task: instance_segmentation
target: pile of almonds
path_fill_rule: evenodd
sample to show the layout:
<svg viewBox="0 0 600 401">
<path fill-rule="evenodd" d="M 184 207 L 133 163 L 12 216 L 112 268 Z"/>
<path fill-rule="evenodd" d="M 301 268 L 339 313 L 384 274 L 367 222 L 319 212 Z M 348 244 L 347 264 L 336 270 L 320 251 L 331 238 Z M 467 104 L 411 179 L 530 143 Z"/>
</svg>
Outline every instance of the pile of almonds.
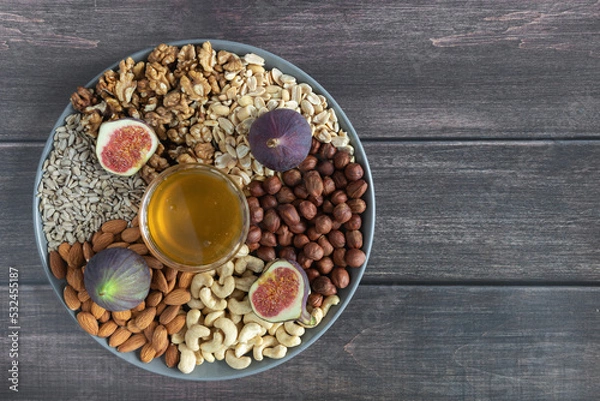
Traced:
<svg viewBox="0 0 600 401">
<path fill-rule="evenodd" d="M 364 178 L 364 170 L 360 164 L 352 161 L 352 156 L 346 151 L 337 149 L 329 143 L 321 143 L 313 138 L 310 154 L 298 167 L 267 178 L 263 181 L 254 180 L 249 184 L 247 200 L 250 208 L 251 226 L 246 243 L 255 254 L 266 262 L 278 257 L 297 261 L 307 274 L 313 291 L 308 302 L 314 307 L 320 306 L 323 298 L 337 293 L 337 290 L 348 286 L 350 279 L 347 267 L 358 268 L 366 261 L 366 255 L 362 249 L 363 243 L 361 214 L 366 210 L 366 203 L 362 198 L 369 186 Z"/>
</svg>

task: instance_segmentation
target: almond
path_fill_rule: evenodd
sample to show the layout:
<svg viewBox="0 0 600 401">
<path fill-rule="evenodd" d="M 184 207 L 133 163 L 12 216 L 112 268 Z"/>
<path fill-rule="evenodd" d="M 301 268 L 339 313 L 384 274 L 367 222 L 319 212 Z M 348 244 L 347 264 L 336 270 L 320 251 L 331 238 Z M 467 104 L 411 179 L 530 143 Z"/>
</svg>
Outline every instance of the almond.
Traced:
<svg viewBox="0 0 600 401">
<path fill-rule="evenodd" d="M 114 235 L 121 233 L 127 226 L 127 221 L 126 221 L 122 219 L 113 219 L 115 220 L 110 220 L 102 224 L 101 229 L 102 232 L 107 233 L 111 233 Z"/>
<path fill-rule="evenodd" d="M 83 244 L 82 248 L 83 254 L 85 261 L 89 261 L 94 255 L 94 250 L 93 252 L 92 245 L 87 241 L 86 240 Z"/>
<path fill-rule="evenodd" d="M 92 247 L 93 251 L 97 253 L 98 252 L 104 249 L 110 244 L 114 241 L 114 234 L 109 232 L 105 232 L 101 234 L 94 240 L 96 241 L 92 240 Z"/>
<path fill-rule="evenodd" d="M 127 322 L 126 327 L 130 332 L 137 334 L 137 333 L 141 333 L 143 331 L 134 323 L 136 322 L 132 319 Z"/>
<path fill-rule="evenodd" d="M 156 307 L 149 307 L 140 312 L 140 313 L 134 320 L 135 324 L 140 330 L 144 330 L 153 321 L 155 316 L 156 316 Z"/>
<path fill-rule="evenodd" d="M 147 343 L 141 348 L 140 353 L 140 360 L 145 363 L 149 363 L 156 356 L 156 352 L 155 350 L 150 343 Z"/>
<path fill-rule="evenodd" d="M 91 298 L 90 297 L 89 294 L 85 288 L 81 290 L 77 293 L 77 295 L 78 299 L 82 302 L 84 302 Z"/>
<path fill-rule="evenodd" d="M 171 281 L 177 278 L 178 272 L 178 271 L 170 267 L 168 267 L 164 269 L 163 272 L 167 281 Z"/>
<path fill-rule="evenodd" d="M 145 301 L 141 301 L 137 306 L 132 309 L 132 312 L 136 312 L 143 311 L 145 309 L 146 305 L 145 306 Z"/>
<path fill-rule="evenodd" d="M 118 325 L 112 320 L 109 320 L 104 323 L 100 325 L 97 335 L 102 338 L 106 338 L 110 336 L 118 329 Z"/>
<path fill-rule="evenodd" d="M 162 292 L 158 291 L 151 291 L 148 296 L 147 296 L 145 301 L 147 306 L 156 307 L 161 301 L 163 297 L 163 296 Z"/>
<path fill-rule="evenodd" d="M 65 303 L 69 309 L 74 311 L 80 308 L 81 304 L 81 302 L 78 297 L 77 295 L 77 291 L 71 286 L 70 285 L 66 285 L 63 291 L 63 296 Z"/>
<path fill-rule="evenodd" d="M 98 321 L 101 323 L 104 323 L 110 320 L 111 319 L 111 315 L 109 311 L 105 310 L 101 317 L 99 319 L 98 317 Z"/>
<path fill-rule="evenodd" d="M 132 219 L 131 224 L 131 226 L 134 227 L 139 227 L 139 215 L 137 215 Z"/>
<path fill-rule="evenodd" d="M 88 312 L 92 311 L 91 310 L 91 305 L 93 301 L 90 299 L 87 300 L 82 302 L 81 307 L 81 311 Z"/>
<path fill-rule="evenodd" d="M 85 261 L 83 254 L 82 244 L 76 241 L 71 247 L 68 254 L 67 262 L 68 266 L 72 267 L 76 267 L 78 268 L 84 265 Z"/>
<path fill-rule="evenodd" d="M 92 335 L 97 335 L 99 329 L 97 321 L 91 313 L 82 311 L 77 314 L 77 320 L 81 327 L 87 332 Z"/>
<path fill-rule="evenodd" d="M 160 270 L 155 270 L 152 276 L 150 288 L 155 289 L 162 292 L 163 293 L 167 293 L 168 291 L 168 283 L 162 271 Z"/>
<path fill-rule="evenodd" d="M 126 228 L 121 234 L 121 240 L 129 243 L 133 243 L 137 241 L 141 236 L 140 230 L 139 227 L 129 227 L 131 228 Z"/>
<path fill-rule="evenodd" d="M 138 333 L 133 335 L 124 342 L 124 343 L 117 347 L 117 351 L 124 353 L 130 352 L 136 350 L 148 342 L 145 337 L 142 333 Z"/>
<path fill-rule="evenodd" d="M 96 319 L 100 319 L 106 311 L 106 309 L 105 309 L 96 303 L 94 302 L 92 302 L 91 308 L 90 312 L 93 314 Z"/>
<path fill-rule="evenodd" d="M 158 322 L 154 321 L 152 321 L 148 327 L 143 330 L 143 333 L 148 341 L 151 341 L 154 331 L 158 324 Z"/>
<path fill-rule="evenodd" d="M 159 260 L 152 256 L 144 256 L 144 258 L 148 266 L 153 269 L 158 270 L 163 269 L 164 266 L 162 262 L 159 261 Z"/>
<path fill-rule="evenodd" d="M 172 335 L 180 331 L 186 324 L 186 315 L 184 314 L 179 314 L 174 318 L 167 324 L 165 326 L 169 335 Z"/>
<path fill-rule="evenodd" d="M 113 319 L 117 320 L 121 320 L 125 322 L 129 320 L 131 317 L 131 311 L 129 310 L 125 310 L 123 311 L 116 311 L 112 312 Z"/>
<path fill-rule="evenodd" d="M 162 351 L 168 347 L 169 343 L 168 334 L 167 330 L 165 326 L 158 324 L 154 331 L 151 342 L 154 349 L 158 352 Z"/>
<path fill-rule="evenodd" d="M 64 279 L 66 275 L 67 268 L 65 262 L 61 256 L 58 251 L 51 251 L 49 254 L 49 266 L 52 273 L 57 279 Z"/>
<path fill-rule="evenodd" d="M 163 325 L 165 325 L 172 321 L 178 314 L 182 306 L 178 305 L 168 305 L 160 315 L 159 320 L 159 322 Z"/>
<path fill-rule="evenodd" d="M 127 248 L 137 253 L 142 256 L 146 255 L 149 253 L 148 249 L 145 244 L 140 243 L 136 243 L 131 245 Z"/>
<path fill-rule="evenodd" d="M 170 368 L 174 367 L 175 366 L 179 363 L 180 355 L 179 351 L 176 345 L 174 344 L 170 344 L 167 349 L 165 353 L 165 364 Z"/>
<path fill-rule="evenodd" d="M 181 288 L 189 288 L 191 284 L 192 280 L 195 275 L 195 273 L 189 272 L 180 272 L 179 275 L 177 285 Z"/>
<path fill-rule="evenodd" d="M 106 246 L 106 249 L 115 248 L 126 248 L 130 245 L 128 242 L 120 241 L 118 242 L 114 242 Z"/>
<path fill-rule="evenodd" d="M 159 315 L 164 311 L 167 306 L 162 300 L 156 307 L 157 309 L 157 316 L 161 316 Z"/>
<path fill-rule="evenodd" d="M 128 339 L 129 339 L 132 334 L 130 331 L 123 327 L 118 327 L 120 328 L 116 329 L 112 335 L 110 335 L 109 342 L 109 346 L 114 347 L 116 347 L 122 344 Z"/>
<path fill-rule="evenodd" d="M 71 247 L 70 243 L 64 242 L 58 246 L 58 252 L 63 259 L 64 260 L 66 261 L 68 259 L 68 255 Z"/>
<path fill-rule="evenodd" d="M 185 304 L 191 300 L 191 296 L 190 292 L 186 289 L 182 288 L 177 288 L 167 294 L 164 299 L 165 304 L 170 305 L 181 305 Z"/>
<path fill-rule="evenodd" d="M 72 267 L 68 266 L 66 276 L 67 283 L 73 287 L 77 291 L 81 291 L 85 288 L 84 286 L 83 273 L 81 268 Z"/>
</svg>

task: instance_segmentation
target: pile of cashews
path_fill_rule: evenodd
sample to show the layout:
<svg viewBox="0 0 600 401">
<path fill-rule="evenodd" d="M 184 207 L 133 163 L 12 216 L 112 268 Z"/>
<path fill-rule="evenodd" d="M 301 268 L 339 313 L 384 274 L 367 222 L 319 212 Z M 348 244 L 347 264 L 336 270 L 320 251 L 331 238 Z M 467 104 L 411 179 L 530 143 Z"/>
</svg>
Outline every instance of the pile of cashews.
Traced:
<svg viewBox="0 0 600 401">
<path fill-rule="evenodd" d="M 301 337 L 305 332 L 306 327 L 296 322 L 273 323 L 263 320 L 253 312 L 248 297 L 250 287 L 262 272 L 265 266 L 264 261 L 249 254 L 248 248 L 244 245 L 234 259 L 214 270 L 196 274 L 193 278 L 190 288 L 192 299 L 188 302 L 189 310 L 186 314 L 186 324 L 181 331 L 171 336 L 171 342 L 177 345 L 180 352 L 179 370 L 185 374 L 192 373 L 195 367 L 203 363 L 224 360 L 232 369 L 246 369 L 253 360 L 260 361 L 266 358 L 279 359 L 286 356 L 288 348 L 295 347 L 301 344 Z M 336 294 L 325 298 L 321 306 L 310 309 L 314 324 L 309 327 L 317 326 L 327 313 L 330 307 L 339 303 L 340 299 Z"/>
</svg>

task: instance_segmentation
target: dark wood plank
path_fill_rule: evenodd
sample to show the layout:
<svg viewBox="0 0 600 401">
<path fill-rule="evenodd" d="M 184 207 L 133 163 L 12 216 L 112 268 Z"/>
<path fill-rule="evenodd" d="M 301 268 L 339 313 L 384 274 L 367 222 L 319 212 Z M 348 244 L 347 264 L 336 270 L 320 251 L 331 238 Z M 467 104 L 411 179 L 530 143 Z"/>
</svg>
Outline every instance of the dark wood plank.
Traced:
<svg viewBox="0 0 600 401">
<path fill-rule="evenodd" d="M 25 286 L 20 286 L 21 326 L 19 341 L 20 390 L 18 396 L 9 394 L 6 384 L 0 388 L 0 398 L 8 399 L 46 400 L 49 393 L 56 399 L 125 399 L 129 400 L 192 399 L 200 396 L 204 399 L 237 399 L 242 395 L 251 400 L 272 400 L 283 394 L 292 400 L 321 399 L 379 400 L 386 399 L 440 400 L 520 399 L 525 400 L 595 400 L 600 390 L 598 360 L 600 349 L 600 321 L 598 317 L 599 288 L 444 287 L 361 286 L 348 307 L 327 334 L 300 355 L 274 370 L 234 381 L 199 383 L 179 381 L 156 375 L 130 365 L 106 351 L 80 329 L 62 308 L 49 286 Z M 3 335 L 0 344 L 6 351 L 9 341 Z"/>
<path fill-rule="evenodd" d="M 600 195 L 596 180 L 599 170 L 600 143 L 593 141 L 536 142 L 366 142 L 365 147 L 370 160 L 375 183 L 377 210 L 375 241 L 365 280 L 369 282 L 468 282 L 557 283 L 598 282 L 600 269 L 598 230 L 600 223 L 597 202 Z M 0 157 L 12 173 L 0 176 L 0 197 L 3 207 L 0 213 L 0 264 L 24 268 L 23 280 L 40 283 L 44 281 L 38 256 L 35 250 L 31 216 L 31 203 L 36 169 L 41 145 L 0 145 Z"/>
<path fill-rule="evenodd" d="M 210 36 L 256 45 L 284 57 L 309 73 L 331 93 L 345 110 L 362 138 L 430 137 L 495 138 L 585 137 L 598 135 L 598 90 L 594 85 L 600 65 L 597 16 L 600 6 L 594 1 L 569 0 L 558 3 L 548 0 L 532 2 L 510 1 L 384 1 L 372 2 L 354 1 L 334 2 L 257 0 L 252 2 L 232 0 L 224 8 L 220 3 L 178 1 L 174 13 L 172 3 L 156 0 L 123 3 L 115 0 L 94 2 L 6 0 L 0 6 L 0 96 L 3 100 L 0 116 L 3 125 L 0 140 L 44 139 L 76 86 L 84 84 L 107 66 L 138 50 L 167 41 Z"/>
</svg>

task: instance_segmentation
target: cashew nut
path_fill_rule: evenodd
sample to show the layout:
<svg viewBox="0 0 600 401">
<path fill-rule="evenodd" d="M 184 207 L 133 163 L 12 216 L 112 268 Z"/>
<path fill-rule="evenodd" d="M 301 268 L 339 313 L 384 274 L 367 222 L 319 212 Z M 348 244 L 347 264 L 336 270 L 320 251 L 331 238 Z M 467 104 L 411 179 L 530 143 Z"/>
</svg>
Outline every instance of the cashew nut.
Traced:
<svg viewBox="0 0 600 401">
<path fill-rule="evenodd" d="M 269 335 L 262 337 L 262 343 L 254 346 L 253 351 L 253 358 L 258 361 L 259 361 L 263 360 L 264 356 L 263 357 L 264 350 L 268 347 L 274 346 L 277 345 L 277 340 L 274 336 L 270 335 Z"/>
<path fill-rule="evenodd" d="M 328 312 L 331 306 L 338 305 L 340 302 L 340 298 L 336 295 L 330 295 L 325 298 L 322 303 L 321 307 L 320 307 L 323 311 L 324 317 Z"/>
<path fill-rule="evenodd" d="M 301 336 L 305 333 L 305 329 L 301 326 L 292 321 L 289 321 L 284 323 L 284 328 L 288 334 L 295 336 Z"/>
<path fill-rule="evenodd" d="M 213 285 L 214 280 L 210 273 L 206 272 L 202 272 L 204 273 L 199 273 L 194 276 L 190 285 L 190 291 L 193 298 L 199 298 L 199 293 L 200 289 L 204 287 L 209 287 Z"/>
<path fill-rule="evenodd" d="M 233 276 L 228 276 L 223 279 L 223 284 L 220 284 L 220 280 L 213 283 L 214 284 L 210 287 L 214 295 L 215 295 L 219 298 L 224 299 L 228 297 L 234 291 L 235 287 L 235 280 Z"/>
<path fill-rule="evenodd" d="M 252 350 L 253 347 L 259 345 L 263 343 L 263 338 L 260 336 L 256 336 L 245 342 L 240 342 L 236 344 L 235 349 L 235 353 L 236 357 L 240 357 L 245 354 Z"/>
<path fill-rule="evenodd" d="M 235 356 L 235 351 L 229 348 L 225 354 L 225 359 L 227 364 L 231 367 L 235 369 L 244 369 L 248 367 L 252 361 L 250 357 L 246 356 L 239 357 L 239 358 Z"/>
<path fill-rule="evenodd" d="M 273 359 L 280 359 L 286 356 L 287 352 L 287 347 L 281 344 L 279 344 L 274 347 L 264 349 L 263 354 L 266 357 Z"/>
<path fill-rule="evenodd" d="M 228 277 L 233 275 L 234 269 L 234 262 L 232 261 L 228 261 L 228 262 L 224 264 L 217 268 L 217 273 L 219 276 L 219 283 L 222 284 L 224 283 L 224 279 Z"/>
<path fill-rule="evenodd" d="M 242 321 L 243 315 L 232 313 L 231 314 L 230 312 L 229 317 L 236 325 Z"/>
<path fill-rule="evenodd" d="M 208 313 L 204 318 L 204 325 L 208 327 L 212 327 L 214 325 L 214 321 L 225 314 L 225 310 L 218 310 L 220 311 L 216 311 Z"/>
<path fill-rule="evenodd" d="M 194 354 L 196 358 L 196 366 L 201 365 L 205 360 L 204 356 L 203 356 L 201 351 L 199 350 L 195 351 L 194 350 Z"/>
<path fill-rule="evenodd" d="M 249 254 L 249 249 L 247 245 L 245 244 L 243 244 L 239 251 L 237 253 L 235 257 L 238 258 L 240 258 L 245 256 Z"/>
<path fill-rule="evenodd" d="M 252 284 L 256 281 L 258 277 L 254 275 L 251 271 L 247 270 L 246 271 L 243 275 L 239 277 L 235 277 L 235 288 L 239 289 L 245 292 L 248 292 Z"/>
<path fill-rule="evenodd" d="M 186 304 L 191 308 L 202 310 L 205 306 L 200 299 L 196 298 L 193 298 Z"/>
<path fill-rule="evenodd" d="M 199 324 L 195 324 L 186 331 L 185 336 L 185 342 L 189 349 L 193 351 L 198 351 L 200 348 L 199 339 L 210 336 L 211 332 L 209 328 Z"/>
<path fill-rule="evenodd" d="M 271 335 L 275 335 L 276 331 L 284 324 L 280 322 L 277 323 L 273 323 L 273 325 L 268 329 L 268 333 Z"/>
<path fill-rule="evenodd" d="M 252 308 L 248 297 L 246 297 L 240 301 L 234 298 L 229 298 L 228 303 L 228 309 L 233 313 L 240 315 L 245 315 L 251 312 Z"/>
<path fill-rule="evenodd" d="M 186 316 L 186 326 L 188 329 L 199 322 L 201 315 L 201 314 L 200 310 L 196 309 L 193 309 L 189 310 Z"/>
<path fill-rule="evenodd" d="M 243 343 L 247 343 L 251 341 L 255 337 L 264 335 L 266 333 L 266 329 L 258 323 L 252 322 L 244 325 L 240 331 L 238 338 L 238 342 Z"/>
<path fill-rule="evenodd" d="M 182 373 L 187 374 L 191 373 L 194 369 L 196 365 L 196 357 L 195 353 L 184 344 L 183 343 L 178 346 L 180 353 L 180 360 L 178 366 L 178 368 Z"/>
<path fill-rule="evenodd" d="M 264 327 L 266 330 L 270 330 L 273 326 L 274 324 L 270 322 L 268 322 L 262 319 L 257 315 L 253 312 L 248 312 L 250 313 L 245 314 L 243 318 L 243 322 L 247 324 L 253 322 L 257 323 Z"/>
<path fill-rule="evenodd" d="M 213 353 L 223 347 L 223 340 L 224 338 L 222 333 L 218 331 L 215 331 L 211 340 L 203 342 L 200 346 L 201 350 L 207 353 Z"/>
<path fill-rule="evenodd" d="M 287 347 L 294 347 L 300 345 L 302 339 L 298 336 L 288 334 L 283 326 L 280 326 L 277 330 L 275 334 L 277 341 L 283 345 Z"/>
<path fill-rule="evenodd" d="M 199 292 L 199 297 L 201 301 L 205 304 L 207 308 L 211 309 L 213 311 L 220 310 L 224 310 L 227 306 L 227 300 L 223 299 L 216 298 L 213 294 L 210 287 L 202 287 Z"/>
<path fill-rule="evenodd" d="M 206 352 L 203 350 L 200 351 L 205 361 L 209 363 L 213 363 L 215 360 L 215 358 L 213 354 L 208 352 Z"/>
<path fill-rule="evenodd" d="M 224 335 L 223 345 L 226 347 L 233 345 L 237 339 L 238 335 L 238 331 L 237 327 L 234 322 L 230 319 L 225 317 L 220 317 L 214 322 L 214 326 L 222 331 Z"/>
<path fill-rule="evenodd" d="M 171 342 L 175 344 L 180 344 L 184 343 L 185 339 L 185 331 L 183 328 L 180 332 L 174 333 L 171 337 Z"/>
<path fill-rule="evenodd" d="M 238 274 L 242 274 L 244 271 L 249 270 L 255 273 L 260 273 L 264 270 L 265 262 L 261 259 L 251 255 L 249 255 L 238 259 L 235 264 L 235 272 Z"/>
</svg>

